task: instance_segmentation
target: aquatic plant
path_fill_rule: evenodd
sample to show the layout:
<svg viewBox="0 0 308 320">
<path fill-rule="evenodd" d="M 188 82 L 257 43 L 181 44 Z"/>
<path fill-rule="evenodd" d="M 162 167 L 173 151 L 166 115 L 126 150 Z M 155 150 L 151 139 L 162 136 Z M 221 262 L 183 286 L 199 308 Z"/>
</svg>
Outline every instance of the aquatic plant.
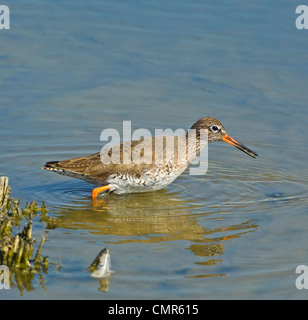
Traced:
<svg viewBox="0 0 308 320">
<path fill-rule="evenodd" d="M 27 203 L 24 209 L 20 209 L 20 200 L 10 198 L 11 188 L 8 184 L 8 177 L 1 176 L 0 179 L 0 265 L 4 265 L 8 267 L 10 271 L 10 282 L 14 285 L 12 278 L 14 273 L 16 283 L 21 292 L 24 286 L 27 290 L 31 290 L 31 280 L 36 272 L 41 276 L 41 271 L 47 272 L 48 266 L 48 257 L 42 257 L 42 247 L 45 241 L 45 237 L 43 234 L 35 255 L 33 256 L 34 245 L 37 241 L 32 236 L 33 217 L 40 213 L 40 220 L 44 221 L 48 220 L 46 207 L 44 201 L 41 207 L 38 207 L 36 202 Z M 21 231 L 14 234 L 15 229 Z"/>
</svg>

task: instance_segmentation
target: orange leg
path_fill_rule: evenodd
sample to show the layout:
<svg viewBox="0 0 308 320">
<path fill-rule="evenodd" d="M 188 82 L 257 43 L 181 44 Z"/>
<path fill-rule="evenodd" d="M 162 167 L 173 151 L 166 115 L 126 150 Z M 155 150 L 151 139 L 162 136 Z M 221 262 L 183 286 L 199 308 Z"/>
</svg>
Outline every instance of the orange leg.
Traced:
<svg viewBox="0 0 308 320">
<path fill-rule="evenodd" d="M 108 185 L 107 185 L 93 189 L 92 194 L 92 199 L 94 199 L 95 200 L 98 194 L 102 192 L 110 189 L 111 187 Z"/>
</svg>

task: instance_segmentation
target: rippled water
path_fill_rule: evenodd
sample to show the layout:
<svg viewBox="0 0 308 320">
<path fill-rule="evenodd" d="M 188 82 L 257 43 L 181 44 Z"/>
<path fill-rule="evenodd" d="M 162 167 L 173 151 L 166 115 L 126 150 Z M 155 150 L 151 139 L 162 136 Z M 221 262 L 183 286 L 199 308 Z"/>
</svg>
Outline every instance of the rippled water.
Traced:
<svg viewBox="0 0 308 320">
<path fill-rule="evenodd" d="M 306 232 L 308 226 L 307 205 L 308 186 L 306 129 L 308 121 L 307 105 L 307 31 L 295 29 L 295 4 L 281 0 L 279 7 L 266 1 L 239 1 L 214 3 L 175 1 L 142 2 L 138 1 L 92 1 L 88 3 L 68 1 L 56 5 L 50 1 L 40 2 L 31 0 L 26 4 L 14 0 L 11 5 L 11 30 L 0 30 L 2 47 L 0 63 L 1 77 L 0 173 L 9 177 L 14 197 L 27 201 L 46 202 L 50 218 L 47 222 L 34 221 L 33 231 L 34 237 L 46 236 L 43 252 L 52 262 L 47 273 L 32 280 L 32 288 L 1 290 L 0 298 L 145 299 L 236 299 L 307 298 L 306 292 L 295 287 L 295 267 L 308 263 Z M 103 196 L 99 202 L 91 203 L 92 186 L 84 182 L 39 170 L 46 161 L 65 159 L 97 152 L 104 146 L 99 139 L 101 131 L 106 128 L 122 129 L 122 120 L 132 120 L 133 129 L 178 128 L 188 129 L 201 116 L 215 116 L 221 120 L 229 134 L 257 152 L 260 158 L 253 159 L 229 145 L 218 143 L 209 146 L 209 170 L 205 176 L 191 176 L 188 170 L 166 189 L 151 193 Z M 97 280 L 91 277 L 87 268 L 103 247 L 110 248 L 113 274 L 110 279 Z"/>
</svg>

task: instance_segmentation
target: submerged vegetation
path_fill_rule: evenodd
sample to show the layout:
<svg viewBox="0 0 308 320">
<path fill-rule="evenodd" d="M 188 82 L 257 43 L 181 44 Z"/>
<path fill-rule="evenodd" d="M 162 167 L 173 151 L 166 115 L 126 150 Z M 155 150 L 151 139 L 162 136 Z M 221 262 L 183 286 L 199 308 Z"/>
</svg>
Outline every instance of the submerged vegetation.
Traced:
<svg viewBox="0 0 308 320">
<path fill-rule="evenodd" d="M 31 291 L 35 289 L 34 285 L 38 283 L 43 289 L 46 289 L 44 275 L 48 273 L 48 268 L 52 265 L 60 271 L 60 259 L 56 262 L 50 262 L 47 256 L 42 256 L 42 249 L 45 242 L 45 236 L 43 235 L 36 240 L 32 234 L 32 226 L 43 223 L 46 229 L 54 228 L 57 224 L 54 218 L 49 217 L 44 201 L 40 208 L 35 201 L 27 203 L 22 210 L 19 199 L 14 199 L 10 198 L 11 192 L 11 188 L 8 183 L 9 179 L 0 175 L 0 289 L 17 287 L 22 296 L 24 291 Z M 107 293 L 109 285 L 109 279 L 112 272 L 110 269 L 110 255 L 109 251 L 106 247 L 98 255 L 89 268 L 90 275 L 95 278 L 99 279 L 100 286 L 99 290 Z M 3 270 L 7 270 L 5 277 L 4 285 L 1 284 L 4 277 Z"/>
<path fill-rule="evenodd" d="M 4 265 L 8 267 L 10 272 L 10 285 L 14 287 L 13 275 L 16 283 L 22 294 L 24 286 L 28 291 L 32 291 L 32 280 L 35 274 L 39 275 L 40 280 L 42 287 L 44 282 L 42 272 L 47 273 L 49 261 L 48 263 L 48 257 L 42 257 L 42 247 L 45 241 L 45 235 L 38 241 L 32 237 L 32 227 L 34 217 L 40 215 L 40 221 L 47 221 L 48 219 L 46 207 L 44 201 L 41 207 L 38 207 L 36 202 L 27 203 L 24 209 L 20 209 L 20 200 L 10 198 L 11 188 L 8 184 L 8 178 L 1 176 L 0 179 L 0 265 Z M 40 242 L 35 252 L 34 247 L 37 242 Z"/>
</svg>

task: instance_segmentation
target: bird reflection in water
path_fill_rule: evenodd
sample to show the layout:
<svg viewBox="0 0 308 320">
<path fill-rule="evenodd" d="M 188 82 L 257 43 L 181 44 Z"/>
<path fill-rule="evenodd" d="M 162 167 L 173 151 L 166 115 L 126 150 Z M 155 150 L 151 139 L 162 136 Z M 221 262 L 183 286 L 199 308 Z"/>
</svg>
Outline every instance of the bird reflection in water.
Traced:
<svg viewBox="0 0 308 320">
<path fill-rule="evenodd" d="M 257 226 L 253 220 L 247 220 L 226 226 L 226 218 L 229 212 L 228 208 L 220 209 L 209 206 L 206 213 L 204 204 L 190 200 L 184 200 L 185 192 L 177 193 L 172 193 L 165 190 L 155 192 L 119 195 L 107 194 L 93 202 L 87 198 L 78 200 L 78 205 L 71 204 L 71 207 L 64 207 L 58 208 L 56 213 L 57 217 L 50 221 L 52 228 L 56 227 L 68 229 L 83 229 L 92 234 L 106 236 L 106 242 L 113 244 L 142 243 L 149 244 L 173 241 L 189 241 L 193 243 L 187 248 L 192 254 L 200 257 L 201 261 L 193 264 L 206 266 L 221 264 L 224 250 L 224 242 L 241 236 L 246 233 L 256 230 Z M 200 276 L 210 276 L 205 268 Z M 113 251 L 113 257 L 117 252 Z M 216 222 L 221 219 L 221 223 Z"/>
</svg>

